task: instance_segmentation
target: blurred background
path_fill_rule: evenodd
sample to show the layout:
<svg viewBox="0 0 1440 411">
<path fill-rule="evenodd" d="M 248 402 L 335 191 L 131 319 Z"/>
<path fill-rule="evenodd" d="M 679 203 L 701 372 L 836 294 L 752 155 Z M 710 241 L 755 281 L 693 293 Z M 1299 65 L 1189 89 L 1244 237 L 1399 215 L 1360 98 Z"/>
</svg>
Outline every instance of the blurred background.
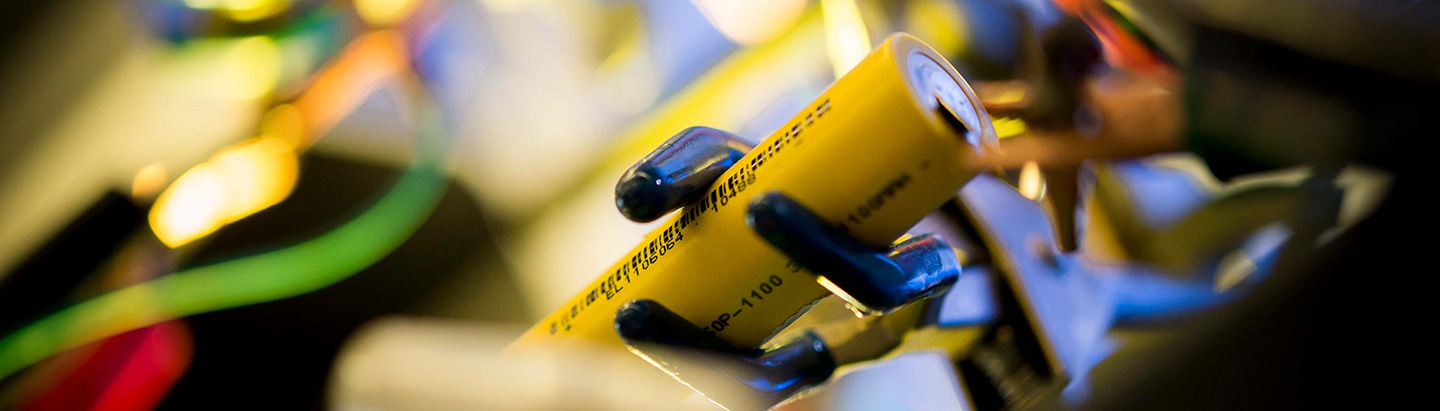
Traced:
<svg viewBox="0 0 1440 411">
<path fill-rule="evenodd" d="M 613 207 L 614 183 L 622 170 L 676 132 L 696 124 L 727 130 L 755 143 L 769 135 L 892 31 L 912 32 L 944 54 L 1001 111 L 993 111 L 1003 138 L 1044 131 L 1047 122 L 1002 110 L 1016 83 L 1073 96 L 1080 87 L 1056 71 L 1054 28 L 1076 20 L 1097 46 L 1100 71 L 1179 80 L 1181 132 L 1143 131 L 1184 143 L 1091 157 L 1140 158 L 1116 167 L 1137 206 L 1124 210 L 1144 227 L 1165 227 L 1201 206 L 1258 181 L 1301 186 L 1322 174 L 1338 194 L 1321 243 L 1370 245 L 1391 236 L 1381 229 L 1346 243 L 1355 226 L 1394 204 L 1415 163 L 1405 147 L 1426 134 L 1440 62 L 1433 2 L 969 0 L 61 0 L 5 3 L 0 9 L 0 342 L 0 409 L 259 408 L 348 409 L 713 407 L 691 396 L 648 395 L 680 386 L 596 353 L 519 362 L 494 356 L 520 332 L 569 298 L 654 227 L 625 220 Z M 1144 262 L 1177 273 L 1205 272 L 1205 282 L 1234 285 L 1267 267 L 1265 258 L 1308 227 L 1278 229 L 1234 216 L 1295 214 L 1298 207 L 1272 212 L 1241 202 L 1207 224 L 1244 226 L 1225 245 L 1261 251 L 1187 258 L 1136 251 L 1134 235 L 1094 233 L 1093 204 L 1061 217 L 1087 237 L 1117 238 L 1096 260 Z M 1316 385 L 1276 389 L 1318 358 L 1302 356 L 1254 379 L 1234 396 L 1283 404 Z M 1308 252 L 1293 270 L 1307 274 L 1406 265 L 1390 249 L 1338 249 L 1353 259 L 1327 266 Z M 1066 196 L 1042 159 L 996 172 L 1031 200 Z M 1303 305 L 1251 309 L 1302 317 L 1274 321 L 1311 327 L 1277 332 L 1304 340 L 1331 314 Z M 1113 361 L 1107 379 L 1118 388 L 1144 368 L 1146 355 Z M 1083 171 L 1077 203 L 1086 204 L 1107 172 Z M 1106 394 L 1102 377 L 1090 398 L 1066 404 L 1134 404 Z M 1065 111 L 1063 123 L 1084 133 L 1093 110 Z M 569 374 L 576 369 L 606 370 L 601 379 Z M 1411 221 L 1396 213 L 1387 229 Z"/>
</svg>

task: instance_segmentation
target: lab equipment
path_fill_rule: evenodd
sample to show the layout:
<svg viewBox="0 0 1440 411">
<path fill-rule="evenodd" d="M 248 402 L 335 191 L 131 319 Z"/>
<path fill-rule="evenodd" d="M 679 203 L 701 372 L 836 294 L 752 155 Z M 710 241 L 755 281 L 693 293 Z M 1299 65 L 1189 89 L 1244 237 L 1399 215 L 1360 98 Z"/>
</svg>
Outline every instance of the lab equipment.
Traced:
<svg viewBox="0 0 1440 411">
<path fill-rule="evenodd" d="M 942 204 L 978 171 L 963 160 L 996 144 L 994 129 L 971 89 L 939 54 L 910 35 L 898 34 L 887 38 L 876 50 L 754 150 L 730 164 L 715 163 L 725 171 L 708 190 L 685 193 L 700 200 L 666 219 L 648 238 L 573 299 L 524 334 L 511 349 L 523 349 L 528 346 L 585 342 L 621 344 L 611 323 L 622 303 L 642 298 L 657 301 L 691 323 L 706 325 L 705 330 L 736 347 L 757 347 L 806 307 L 830 291 L 845 291 L 822 276 L 818 280 L 761 240 L 747 225 L 749 203 L 776 189 L 862 242 L 876 248 L 886 246 L 927 213 Z M 645 176 L 637 184 L 651 181 L 661 186 L 669 176 L 662 159 L 647 159 L 626 176 Z M 863 310 L 881 309 L 850 298 L 849 302 Z"/>
</svg>

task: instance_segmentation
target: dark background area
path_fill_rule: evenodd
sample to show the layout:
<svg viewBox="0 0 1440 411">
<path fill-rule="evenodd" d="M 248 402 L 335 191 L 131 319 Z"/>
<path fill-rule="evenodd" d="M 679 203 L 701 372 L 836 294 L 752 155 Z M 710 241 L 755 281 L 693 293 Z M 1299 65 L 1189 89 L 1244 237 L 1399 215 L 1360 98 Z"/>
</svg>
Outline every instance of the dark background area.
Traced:
<svg viewBox="0 0 1440 411">
<path fill-rule="evenodd" d="M 188 317 L 196 347 L 193 363 L 160 408 L 179 410 L 208 409 L 218 406 L 260 410 L 279 403 L 296 408 L 322 409 L 327 378 L 338 350 L 351 333 L 368 321 L 384 315 L 409 314 L 501 322 L 525 321 L 514 284 L 498 270 L 484 287 L 464 287 L 477 302 L 472 307 L 512 307 L 508 311 L 464 309 L 468 306 L 440 307 L 425 302 L 466 280 L 464 270 L 472 264 L 496 261 L 494 244 L 487 234 L 483 218 L 467 192 L 452 182 L 432 215 L 408 241 L 374 265 L 334 285 L 296 297 Z M 402 170 L 316 155 L 302 156 L 302 175 L 290 199 L 220 230 L 194 258 L 192 265 L 201 265 L 250 254 L 312 237 L 343 223 L 381 196 Z"/>
</svg>

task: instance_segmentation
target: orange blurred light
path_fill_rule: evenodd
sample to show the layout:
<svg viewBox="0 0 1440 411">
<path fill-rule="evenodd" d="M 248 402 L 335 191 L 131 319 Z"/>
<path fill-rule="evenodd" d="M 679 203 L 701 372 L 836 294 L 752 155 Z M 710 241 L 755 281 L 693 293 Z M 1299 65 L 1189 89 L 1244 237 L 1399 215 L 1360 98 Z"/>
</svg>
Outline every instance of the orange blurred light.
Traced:
<svg viewBox="0 0 1440 411">
<path fill-rule="evenodd" d="M 1032 200 L 1037 200 L 1044 194 L 1045 186 L 1044 180 L 1037 162 L 1033 161 L 1028 161 L 1023 165 L 1019 175 L 1018 190 L 1021 195 Z"/>
<path fill-rule="evenodd" d="M 305 141 L 305 121 L 299 109 L 292 104 L 281 104 L 271 108 L 263 117 L 261 127 L 261 132 L 264 136 L 277 138 L 293 147 L 300 147 Z"/>
<path fill-rule="evenodd" d="M 361 103 L 366 96 L 407 68 L 403 39 L 394 31 L 380 30 L 364 34 L 354 39 L 341 54 L 317 75 L 306 91 L 292 103 L 275 106 L 266 113 L 261 125 L 261 136 L 222 149 L 210 159 L 184 173 L 158 197 L 149 217 L 152 230 L 167 246 L 178 247 L 205 236 L 227 224 L 276 204 L 290 194 L 298 177 L 298 153 L 306 149 Z M 253 43 L 250 48 L 263 47 L 263 43 Z"/>
<path fill-rule="evenodd" d="M 364 101 L 366 97 L 388 80 L 407 68 L 407 61 L 403 38 L 398 33 L 388 30 L 380 30 L 364 34 L 354 39 L 339 56 L 320 72 L 304 93 L 293 102 L 304 122 L 304 137 L 297 149 L 305 149 Z"/>
<path fill-rule="evenodd" d="M 152 163 L 138 170 L 132 182 L 132 197 L 137 198 L 149 198 L 155 196 L 164 188 L 168 178 L 168 174 L 163 163 Z"/>
</svg>

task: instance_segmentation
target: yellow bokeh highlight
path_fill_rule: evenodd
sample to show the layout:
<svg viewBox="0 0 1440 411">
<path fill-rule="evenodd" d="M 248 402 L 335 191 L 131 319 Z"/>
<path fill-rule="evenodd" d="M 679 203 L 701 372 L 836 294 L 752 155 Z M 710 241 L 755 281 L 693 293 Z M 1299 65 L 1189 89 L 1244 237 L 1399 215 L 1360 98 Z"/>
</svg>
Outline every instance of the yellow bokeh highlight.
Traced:
<svg viewBox="0 0 1440 411">
<path fill-rule="evenodd" d="M 836 78 L 841 77 L 870 53 L 872 46 L 867 29 L 855 0 L 820 0 L 824 21 L 828 52 Z"/>
<path fill-rule="evenodd" d="M 234 20 L 244 22 L 255 21 L 275 16 L 289 9 L 294 0 L 184 0 L 185 4 L 191 8 L 205 10 L 216 10 L 222 12 L 228 17 Z"/>
<path fill-rule="evenodd" d="M 298 158 L 289 145 L 275 138 L 262 138 L 220 151 L 212 161 L 226 179 L 227 195 L 227 222 L 237 220 L 281 201 L 292 191 L 298 175 Z"/>
<path fill-rule="evenodd" d="M 967 41 L 966 34 L 968 29 L 961 10 L 957 4 L 950 0 L 921 0 L 913 3 L 907 8 L 906 15 L 910 31 L 942 53 L 955 54 L 963 51 Z"/>
<path fill-rule="evenodd" d="M 159 239 L 170 247 L 177 247 L 215 231 L 223 224 L 226 198 L 224 177 L 211 164 L 201 164 L 188 171 L 175 181 L 158 199 L 149 216 L 150 224 Z"/>
<path fill-rule="evenodd" d="M 379 27 L 388 27 L 402 22 L 414 12 L 422 0 L 354 0 L 354 6 L 357 13 L 363 21 L 372 26 Z"/>
<path fill-rule="evenodd" d="M 226 54 L 226 66 L 232 70 L 232 80 L 228 86 L 229 90 L 235 97 L 243 99 L 258 99 L 266 96 L 276 88 L 280 80 L 282 72 L 282 54 L 280 48 L 273 39 L 263 36 L 253 36 L 236 41 Z"/>
<path fill-rule="evenodd" d="M 157 237 L 168 246 L 177 247 L 209 234 L 224 225 L 274 205 L 290 194 L 298 177 L 298 158 L 292 146 L 277 137 L 262 137 L 245 141 L 221 150 L 208 161 L 196 166 L 179 177 L 157 200 L 149 215 L 150 224 Z"/>
<path fill-rule="evenodd" d="M 1015 118 L 996 117 L 992 121 L 999 139 L 1004 139 L 1021 135 L 1025 133 L 1028 129 L 1026 124 L 1022 119 Z"/>
</svg>

